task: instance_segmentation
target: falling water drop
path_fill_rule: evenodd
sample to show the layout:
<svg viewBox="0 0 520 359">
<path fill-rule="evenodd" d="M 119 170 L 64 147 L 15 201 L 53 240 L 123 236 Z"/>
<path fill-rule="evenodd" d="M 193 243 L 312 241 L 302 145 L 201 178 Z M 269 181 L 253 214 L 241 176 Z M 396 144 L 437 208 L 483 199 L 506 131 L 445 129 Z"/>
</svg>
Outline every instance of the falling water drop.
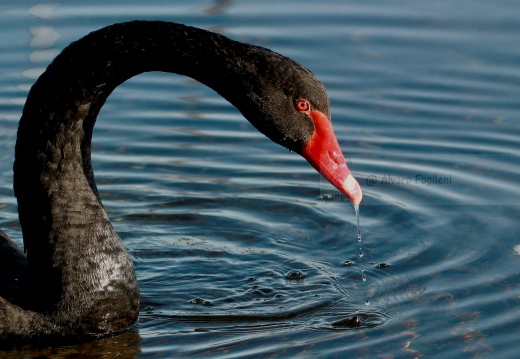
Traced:
<svg viewBox="0 0 520 359">
<path fill-rule="evenodd" d="M 361 242 L 362 240 L 360 228 L 360 218 L 359 209 L 359 205 L 355 205 L 354 208 L 355 208 L 357 223 L 357 228 L 358 242 Z"/>
<path fill-rule="evenodd" d="M 360 248 L 359 254 L 359 258 L 361 258 L 365 255 L 364 254 L 362 250 L 362 248 Z"/>
</svg>

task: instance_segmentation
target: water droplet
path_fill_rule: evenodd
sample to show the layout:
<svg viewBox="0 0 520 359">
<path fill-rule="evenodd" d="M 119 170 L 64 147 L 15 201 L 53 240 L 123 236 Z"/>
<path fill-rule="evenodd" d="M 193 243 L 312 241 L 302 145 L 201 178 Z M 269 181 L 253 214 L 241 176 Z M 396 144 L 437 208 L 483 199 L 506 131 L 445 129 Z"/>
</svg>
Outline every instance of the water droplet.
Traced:
<svg viewBox="0 0 520 359">
<path fill-rule="evenodd" d="M 293 270 L 295 269 L 291 270 L 285 275 L 285 277 L 286 279 L 291 280 L 299 280 L 304 279 L 305 276 L 303 272 L 299 270 Z"/>
<path fill-rule="evenodd" d="M 252 277 L 248 278 L 247 277 L 247 281 L 251 282 L 256 281 L 256 278 Z"/>
<path fill-rule="evenodd" d="M 360 228 L 360 218 L 359 209 L 359 205 L 355 205 L 354 208 L 355 208 L 357 223 L 357 228 L 358 242 L 361 242 L 362 240 L 362 238 Z"/>
<path fill-rule="evenodd" d="M 362 258 L 363 258 L 364 254 L 362 250 L 362 248 L 360 248 L 359 257 Z"/>
<path fill-rule="evenodd" d="M 366 276 L 364 272 L 364 269 L 361 269 L 362 275 L 363 276 L 361 276 L 363 281 L 366 281 L 367 280 Z"/>
<path fill-rule="evenodd" d="M 381 263 L 376 266 L 378 268 L 388 268 L 390 265 L 386 263 Z"/>
<path fill-rule="evenodd" d="M 365 303 L 366 306 L 369 306 L 370 305 L 370 301 L 368 300 L 366 300 Z"/>
<path fill-rule="evenodd" d="M 350 261 L 351 260 L 347 260 L 343 262 L 342 265 L 343 266 L 350 266 L 354 265 L 354 262 Z"/>
</svg>

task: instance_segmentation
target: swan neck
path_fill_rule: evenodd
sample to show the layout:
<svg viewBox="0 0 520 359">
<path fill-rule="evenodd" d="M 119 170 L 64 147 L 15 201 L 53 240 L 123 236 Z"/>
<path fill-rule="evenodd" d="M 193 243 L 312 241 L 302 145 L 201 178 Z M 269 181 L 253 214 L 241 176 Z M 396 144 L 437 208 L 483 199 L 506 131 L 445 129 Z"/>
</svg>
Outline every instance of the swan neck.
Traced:
<svg viewBox="0 0 520 359">
<path fill-rule="evenodd" d="M 83 223 L 72 222 L 81 219 L 98 223 L 101 219 L 106 220 L 94 179 L 91 163 L 91 137 L 98 113 L 108 97 L 117 86 L 135 75 L 149 71 L 162 71 L 187 75 L 206 84 L 233 102 L 241 102 L 235 93 L 245 98 L 248 91 L 240 80 L 245 67 L 237 54 L 248 47 L 216 34 L 175 23 L 137 21 L 110 26 L 92 33 L 68 46 L 51 64 L 33 86 L 28 96 L 19 127 L 14 168 L 14 187 L 19 205 L 20 219 L 24 232 L 25 246 L 30 248 L 34 242 L 47 241 L 53 224 L 76 227 Z M 75 218 L 70 217 L 72 211 L 83 212 Z M 85 206 L 92 211 L 83 211 Z"/>
<path fill-rule="evenodd" d="M 62 311 L 73 307 L 95 312 L 82 313 L 94 321 L 98 315 L 102 323 L 111 321 L 103 316 L 107 311 L 120 316 L 118 320 L 110 319 L 122 327 L 106 329 L 112 331 L 122 329 L 136 320 L 139 304 L 139 292 L 131 259 L 110 222 L 101 202 L 94 179 L 91 163 L 91 137 L 98 113 L 108 97 L 119 84 L 140 73 L 150 71 L 163 71 L 187 75 L 206 84 L 233 102 L 240 101 L 232 94 L 249 92 L 238 80 L 245 68 L 235 55 L 246 47 L 216 34 L 178 24 L 157 22 L 134 22 L 114 25 L 92 33 L 70 45 L 55 59 L 30 90 L 19 126 L 14 168 L 14 186 L 29 266 L 31 288 L 36 293 L 49 293 L 32 309 L 40 311 Z M 103 306 L 118 300 L 128 309 L 123 316 Z M 115 297 L 108 301 L 107 293 Z"/>
</svg>

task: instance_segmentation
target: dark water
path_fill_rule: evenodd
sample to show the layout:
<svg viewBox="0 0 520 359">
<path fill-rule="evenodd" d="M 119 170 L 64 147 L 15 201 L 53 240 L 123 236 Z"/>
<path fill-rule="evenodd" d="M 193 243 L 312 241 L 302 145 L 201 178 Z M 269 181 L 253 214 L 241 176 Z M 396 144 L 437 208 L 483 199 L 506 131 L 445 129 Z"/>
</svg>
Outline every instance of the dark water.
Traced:
<svg viewBox="0 0 520 359">
<path fill-rule="evenodd" d="M 318 75 L 330 92 L 335 132 L 365 195 L 360 209 L 363 240 L 358 244 L 354 209 L 315 173 L 303 159 L 270 142 L 252 128 L 233 107 L 208 89 L 184 77 L 154 73 L 141 75 L 120 86 L 104 106 L 95 131 L 93 157 L 98 187 L 111 218 L 134 259 L 141 288 L 142 310 L 138 327 L 121 335 L 80 345 L 18 349 L 0 354 L 6 357 L 114 357 L 168 358 L 173 357 L 240 358 L 346 358 L 508 358 L 517 357 L 520 322 L 520 140 L 520 3 L 511 0 L 416 1 L 196 1 L 68 1 L 39 4 L 36 0 L 0 3 L 0 227 L 21 244 L 12 184 L 12 164 L 17 124 L 28 89 L 45 66 L 66 44 L 103 25 L 136 18 L 172 20 L 217 31 L 236 39 L 269 47 L 301 62 Z"/>
</svg>

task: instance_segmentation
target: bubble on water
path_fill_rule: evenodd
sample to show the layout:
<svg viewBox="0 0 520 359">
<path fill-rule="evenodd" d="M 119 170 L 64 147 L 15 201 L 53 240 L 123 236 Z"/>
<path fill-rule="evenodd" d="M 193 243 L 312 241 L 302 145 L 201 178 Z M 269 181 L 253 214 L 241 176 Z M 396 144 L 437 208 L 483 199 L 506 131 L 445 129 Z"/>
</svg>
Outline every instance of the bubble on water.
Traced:
<svg viewBox="0 0 520 359">
<path fill-rule="evenodd" d="M 286 279 L 291 280 L 299 280 L 304 279 L 305 276 L 303 272 L 302 271 L 293 269 L 294 270 L 290 270 L 285 276 Z"/>
<path fill-rule="evenodd" d="M 366 328 L 376 327 L 385 324 L 390 318 L 384 314 L 374 313 L 370 313 L 358 310 L 357 311 L 351 316 L 344 317 L 343 319 L 333 322 L 332 326 L 339 329 Z"/>
<path fill-rule="evenodd" d="M 386 263 L 385 264 L 384 262 L 379 264 L 375 267 L 380 268 L 388 268 L 390 265 Z"/>
<path fill-rule="evenodd" d="M 197 305 L 208 306 L 212 306 L 214 305 L 212 301 L 201 299 L 203 298 L 195 298 L 191 300 L 190 299 L 189 303 Z"/>
<path fill-rule="evenodd" d="M 332 326 L 342 328 L 358 328 L 364 325 L 362 318 L 356 315 L 351 318 L 346 318 L 332 323 Z"/>
<path fill-rule="evenodd" d="M 366 306 L 369 306 L 370 305 L 370 301 L 368 300 L 366 300 L 365 303 Z"/>
</svg>

